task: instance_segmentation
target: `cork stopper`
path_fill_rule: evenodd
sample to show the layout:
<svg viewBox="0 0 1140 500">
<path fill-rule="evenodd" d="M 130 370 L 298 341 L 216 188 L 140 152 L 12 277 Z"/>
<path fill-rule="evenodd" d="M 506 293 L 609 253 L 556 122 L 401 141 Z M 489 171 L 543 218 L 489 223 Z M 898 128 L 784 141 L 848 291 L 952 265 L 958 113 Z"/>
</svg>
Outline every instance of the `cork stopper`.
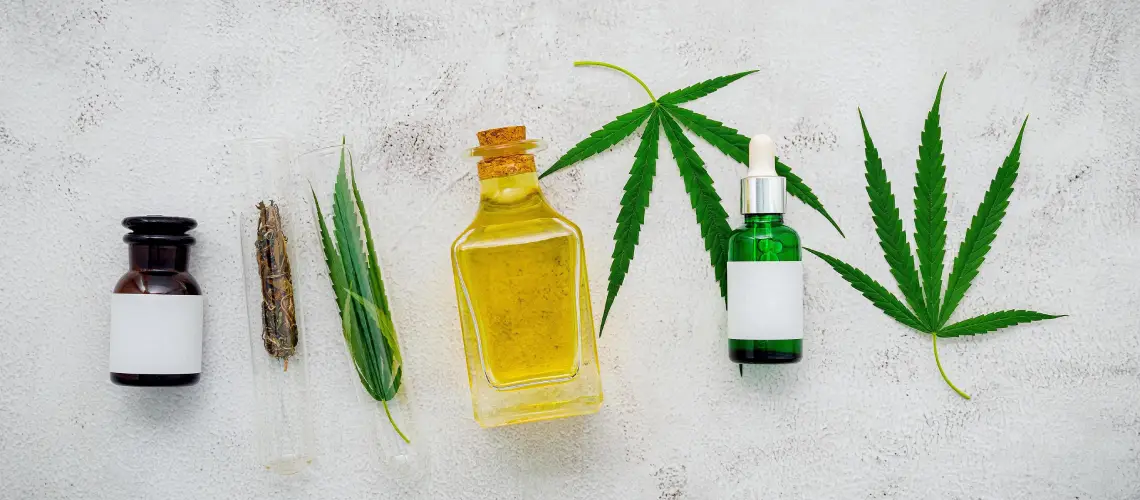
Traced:
<svg viewBox="0 0 1140 500">
<path fill-rule="evenodd" d="M 472 155 L 481 157 L 478 166 L 478 173 L 480 180 L 507 176 L 525 173 L 535 172 L 536 168 L 533 155 L 526 152 L 537 147 L 536 141 L 527 141 L 526 136 L 526 126 L 512 126 L 485 130 L 476 133 L 480 146 L 472 150 Z"/>
<path fill-rule="evenodd" d="M 477 132 L 477 136 L 480 146 L 490 146 L 506 144 L 507 143 L 521 141 L 526 139 L 526 130 L 525 126 L 511 126 L 485 130 Z"/>
</svg>

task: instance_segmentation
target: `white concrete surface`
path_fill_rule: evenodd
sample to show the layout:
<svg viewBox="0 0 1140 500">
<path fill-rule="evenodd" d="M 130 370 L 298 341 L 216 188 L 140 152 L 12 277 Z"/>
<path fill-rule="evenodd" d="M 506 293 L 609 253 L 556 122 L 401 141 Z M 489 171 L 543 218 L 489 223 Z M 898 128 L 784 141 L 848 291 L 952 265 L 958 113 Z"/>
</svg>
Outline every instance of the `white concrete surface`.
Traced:
<svg viewBox="0 0 1140 500">
<path fill-rule="evenodd" d="M 717 1 L 664 4 L 656 1 L 572 2 L 258 2 L 30 1 L 8 0 L 0 8 L 0 275 L 0 497 L 112 499 L 300 498 L 973 499 L 1137 499 L 1140 495 L 1140 226 L 1140 4 L 1132 0 L 969 2 Z M 806 240 L 887 280 L 863 192 L 861 139 L 855 107 L 862 106 L 905 212 L 909 210 L 919 132 L 941 73 L 948 72 L 943 121 L 950 194 L 949 246 L 954 249 L 1025 114 L 1031 114 L 1016 192 L 998 241 L 958 315 L 1022 306 L 1071 317 L 941 346 L 947 370 L 975 399 L 962 401 L 940 381 L 926 337 L 907 331 L 878 312 L 819 260 L 807 258 L 807 357 L 795 367 L 749 368 L 741 379 L 725 354 L 723 309 L 677 169 L 664 148 L 641 245 L 600 347 L 607 402 L 593 417 L 493 430 L 480 430 L 471 418 L 447 248 L 473 214 L 478 192 L 472 165 L 457 158 L 479 129 L 521 123 L 553 145 L 538 158 L 543 166 L 611 117 L 647 102 L 641 88 L 617 72 L 570 66 L 576 58 L 619 63 L 639 74 L 658 94 L 714 76 L 758 67 L 760 72 L 690 106 L 749 133 L 773 134 L 783 157 L 810 183 L 849 234 L 845 241 L 802 204 L 794 203 L 788 218 Z M 406 355 L 411 394 L 432 480 L 403 494 L 390 491 L 391 475 L 366 453 L 375 445 L 340 431 L 354 387 L 338 340 L 333 333 L 310 338 L 321 456 L 305 475 L 282 478 L 258 470 L 252 457 L 250 370 L 233 210 L 240 185 L 222 144 L 233 137 L 290 134 L 307 146 L 332 143 L 344 132 L 357 146 Z M 110 385 L 106 371 L 109 290 L 126 266 L 120 218 L 143 213 L 187 214 L 200 220 L 193 270 L 209 296 L 204 378 L 198 386 L 180 390 L 137 390 Z M 618 202 L 636 144 L 627 142 L 545 183 L 550 198 L 586 231 L 596 316 L 600 317 Z M 697 139 L 728 208 L 736 205 L 739 167 Z"/>
</svg>

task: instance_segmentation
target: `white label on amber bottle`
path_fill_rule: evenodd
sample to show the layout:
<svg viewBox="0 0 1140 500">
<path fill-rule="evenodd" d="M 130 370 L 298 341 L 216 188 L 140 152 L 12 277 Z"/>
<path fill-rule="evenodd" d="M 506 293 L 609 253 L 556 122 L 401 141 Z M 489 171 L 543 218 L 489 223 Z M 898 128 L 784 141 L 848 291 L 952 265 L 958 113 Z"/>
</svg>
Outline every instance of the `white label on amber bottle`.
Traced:
<svg viewBox="0 0 1140 500">
<path fill-rule="evenodd" d="M 115 373 L 142 374 L 192 374 L 201 373 L 202 340 L 204 305 L 203 296 L 196 295 L 113 294 L 111 302 L 111 323 L 109 371 Z"/>
<path fill-rule="evenodd" d="M 803 279 L 802 262 L 751 261 L 747 262 L 727 262 L 728 318 L 728 338 L 740 340 L 780 340 L 803 339 Z"/>
</svg>

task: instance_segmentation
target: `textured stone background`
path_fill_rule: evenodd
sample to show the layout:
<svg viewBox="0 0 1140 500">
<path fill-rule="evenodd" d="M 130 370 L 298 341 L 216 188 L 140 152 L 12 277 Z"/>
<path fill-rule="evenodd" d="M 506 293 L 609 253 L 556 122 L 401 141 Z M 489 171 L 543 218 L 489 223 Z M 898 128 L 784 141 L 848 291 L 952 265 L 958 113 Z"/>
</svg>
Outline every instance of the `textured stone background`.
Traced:
<svg viewBox="0 0 1140 500">
<path fill-rule="evenodd" d="M 166 7 L 143 1 L 6 2 L 0 9 L 0 253 L 0 380 L 0 498 L 28 498 L 643 498 L 1140 499 L 1140 255 L 1140 173 L 1140 4 L 1132 0 L 970 2 L 687 2 L 469 2 L 233 2 L 207 0 Z M 570 66 L 575 58 L 616 62 L 638 73 L 659 94 L 706 78 L 758 67 L 760 72 L 690 106 L 751 134 L 763 130 L 775 136 L 782 155 L 812 186 L 849 234 L 842 240 L 822 218 L 794 201 L 788 218 L 808 242 L 887 279 L 866 204 L 857 105 L 863 108 L 905 214 L 909 210 L 919 132 L 941 74 L 948 71 L 943 118 L 950 196 L 949 247 L 954 249 L 1026 113 L 1031 114 L 1016 193 L 996 244 L 958 316 L 1018 306 L 1069 314 L 1067 318 L 942 345 L 946 369 L 975 399 L 962 401 L 940 381 L 927 339 L 889 321 L 817 259 L 807 259 L 807 357 L 797 366 L 746 369 L 742 379 L 725 356 L 723 309 L 680 178 L 665 148 L 640 247 L 600 348 L 607 401 L 594 416 L 490 431 L 477 428 L 470 411 L 447 248 L 473 214 L 478 195 L 472 165 L 458 158 L 479 129 L 521 122 L 552 144 L 538 159 L 545 166 L 597 126 L 647 100 L 640 88 L 617 72 Z M 375 443 L 342 430 L 355 394 L 341 344 L 331 331 L 308 339 L 321 455 L 305 475 L 283 478 L 259 471 L 253 459 L 250 369 L 235 223 L 241 183 L 224 144 L 232 138 L 284 134 L 306 147 L 328 144 L 345 134 L 356 144 L 408 363 L 408 379 L 430 480 L 399 494 L 371 451 Z M 205 374 L 199 386 L 179 390 L 134 390 L 107 382 L 108 291 L 126 266 L 120 218 L 143 213 L 189 214 L 200 221 L 193 271 L 209 295 Z M 551 200 L 586 231 L 596 316 L 601 312 L 618 202 L 636 144 L 628 142 L 544 183 Z M 728 208 L 735 213 L 739 166 L 697 140 Z"/>
</svg>

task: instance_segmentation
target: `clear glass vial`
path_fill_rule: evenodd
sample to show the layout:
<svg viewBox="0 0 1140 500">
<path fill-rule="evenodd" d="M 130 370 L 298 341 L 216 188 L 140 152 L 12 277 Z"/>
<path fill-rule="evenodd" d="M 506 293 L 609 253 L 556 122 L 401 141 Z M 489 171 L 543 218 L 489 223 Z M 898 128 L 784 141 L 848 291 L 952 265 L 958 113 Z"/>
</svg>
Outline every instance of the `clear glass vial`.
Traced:
<svg viewBox="0 0 1140 500">
<path fill-rule="evenodd" d="M 298 303 L 298 288 L 294 284 L 299 267 L 317 265 L 296 252 L 292 237 L 301 230 L 299 219 L 309 217 L 309 209 L 292 166 L 292 150 L 287 138 L 245 139 L 232 145 L 235 161 L 245 172 L 246 188 L 237 211 L 249 334 L 255 408 L 254 414 L 255 450 L 258 463 L 267 470 L 280 474 L 293 474 L 306 468 L 316 456 L 315 438 L 305 342 L 307 331 Z"/>
<path fill-rule="evenodd" d="M 581 230 L 551 207 L 539 186 L 532 152 L 540 146 L 538 141 L 526 139 L 524 126 L 486 130 L 478 133 L 479 145 L 470 154 L 479 158 L 478 171 L 481 184 L 480 204 L 473 223 L 458 236 L 452 247 L 452 261 L 475 420 L 487 427 L 595 413 L 603 401 Z"/>
<path fill-rule="evenodd" d="M 342 160 L 347 170 L 358 175 L 366 170 L 356 165 L 351 145 L 343 142 L 334 146 L 320 148 L 301 154 L 294 162 L 302 182 L 307 214 L 302 221 L 297 244 L 290 247 L 311 265 L 293 270 L 298 285 L 310 293 L 302 306 L 308 317 L 333 319 L 332 328 L 319 330 L 316 335 L 333 335 L 345 340 L 345 362 L 354 368 L 341 373 L 352 373 L 350 382 L 357 406 L 345 409 L 341 438 L 354 440 L 369 439 L 377 445 L 372 448 L 397 487 L 416 489 L 431 479 L 431 463 L 426 437 L 418 433 L 416 410 L 409 397 L 413 380 L 406 360 L 402 360 L 403 372 L 395 398 L 385 402 L 373 398 L 363 385 L 342 328 L 344 317 L 334 313 L 335 319 L 327 316 L 338 311 L 338 305 L 330 285 L 329 273 L 319 235 L 318 218 L 313 197 L 318 199 L 330 231 L 334 231 L 333 200 L 336 179 Z M 376 219 L 371 219 L 370 224 L 378 245 L 384 240 Z M 362 183 L 358 187 L 364 192 L 368 188 Z M 376 214 L 368 204 L 369 215 Z M 397 334 L 397 346 L 401 343 Z"/>
</svg>

